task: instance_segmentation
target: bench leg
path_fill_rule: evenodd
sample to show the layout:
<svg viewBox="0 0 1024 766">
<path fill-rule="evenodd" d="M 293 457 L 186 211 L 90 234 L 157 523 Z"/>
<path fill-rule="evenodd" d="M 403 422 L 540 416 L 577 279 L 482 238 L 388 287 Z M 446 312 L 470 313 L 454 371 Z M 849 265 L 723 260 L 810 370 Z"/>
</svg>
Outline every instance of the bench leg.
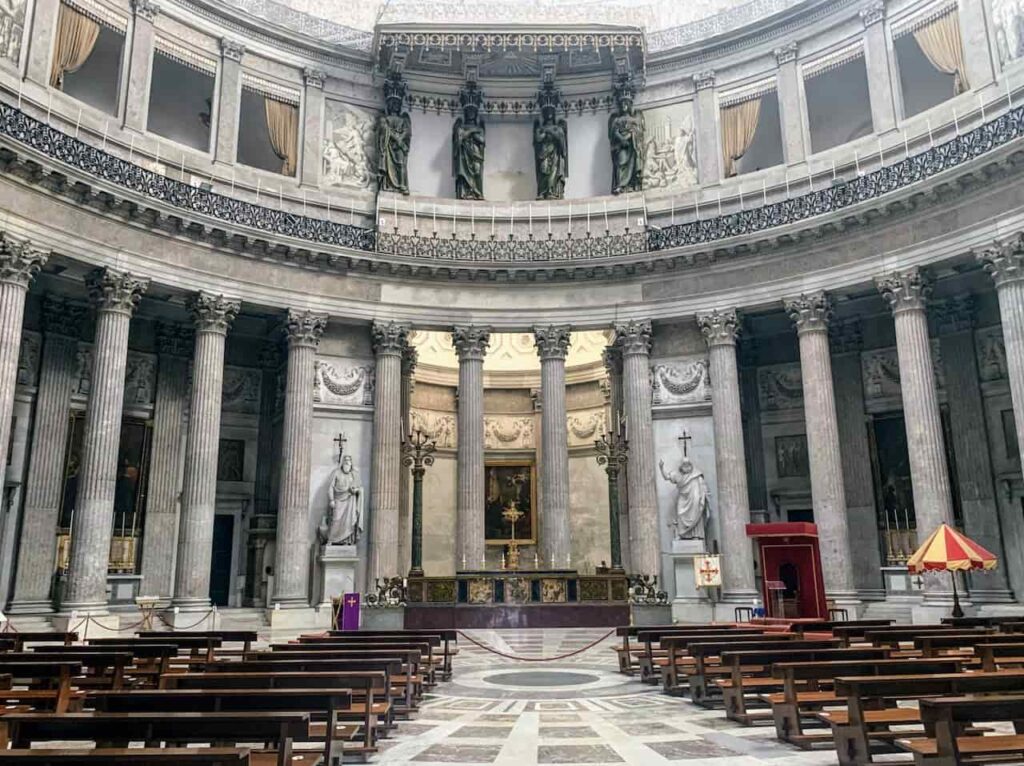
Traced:
<svg viewBox="0 0 1024 766">
<path fill-rule="evenodd" d="M 706 706 L 708 697 L 704 677 L 700 675 L 690 675 L 688 678 L 688 688 L 691 701 L 702 706 Z"/>
<path fill-rule="evenodd" d="M 744 717 L 746 712 L 744 694 L 742 688 L 738 688 L 734 686 L 722 690 L 726 713 L 728 719 L 737 721 L 742 723 L 746 723 Z"/>
<path fill-rule="evenodd" d="M 860 766 L 871 762 L 870 745 L 865 731 L 859 727 L 853 726 L 832 726 L 833 738 L 836 746 L 837 756 L 840 766 Z"/>
<path fill-rule="evenodd" d="M 792 703 L 784 702 L 772 704 L 772 712 L 777 738 L 783 741 L 790 741 L 790 737 L 803 734 L 798 706 Z"/>
</svg>

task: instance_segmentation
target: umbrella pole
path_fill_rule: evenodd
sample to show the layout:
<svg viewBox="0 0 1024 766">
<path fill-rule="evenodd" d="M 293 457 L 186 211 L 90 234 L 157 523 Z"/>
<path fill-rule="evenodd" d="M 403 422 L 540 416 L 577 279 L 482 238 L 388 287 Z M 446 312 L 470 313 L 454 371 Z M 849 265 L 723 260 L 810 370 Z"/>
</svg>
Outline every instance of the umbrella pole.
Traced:
<svg viewBox="0 0 1024 766">
<path fill-rule="evenodd" d="M 954 570 L 950 570 L 953 590 L 953 605 L 952 618 L 962 618 L 964 614 L 960 604 L 956 585 L 955 574 Z"/>
</svg>

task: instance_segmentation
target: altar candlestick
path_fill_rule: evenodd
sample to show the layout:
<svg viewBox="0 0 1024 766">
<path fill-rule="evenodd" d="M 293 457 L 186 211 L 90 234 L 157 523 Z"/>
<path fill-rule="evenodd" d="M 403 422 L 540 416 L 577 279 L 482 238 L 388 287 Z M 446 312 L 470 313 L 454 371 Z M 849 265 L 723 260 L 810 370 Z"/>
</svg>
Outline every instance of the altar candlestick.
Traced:
<svg viewBox="0 0 1024 766">
<path fill-rule="evenodd" d="M 767 203 L 766 192 L 766 179 L 762 178 L 762 198 L 763 196 L 762 204 L 764 207 Z"/>
<path fill-rule="evenodd" d="M 475 206 L 471 202 L 470 206 L 471 220 L 471 234 L 475 236 Z"/>
<path fill-rule="evenodd" d="M 259 204 L 260 193 L 261 189 L 261 179 L 257 178 L 256 200 L 256 204 Z"/>
<path fill-rule="evenodd" d="M 532 212 L 532 203 L 528 203 L 528 224 L 529 234 L 532 238 L 533 233 Z"/>
<path fill-rule="evenodd" d="M 550 556 L 550 568 L 553 570 L 555 567 L 555 557 L 553 553 Z"/>
<path fill-rule="evenodd" d="M 535 551 L 535 555 L 534 568 L 535 570 L 539 569 L 539 554 Z"/>
<path fill-rule="evenodd" d="M 129 163 L 133 162 L 133 155 L 135 135 L 133 133 L 130 139 L 129 158 Z M 232 192 L 233 190 L 233 184 L 232 186 Z M 234 169 L 233 172 L 234 174 Z"/>
<path fill-rule="evenodd" d="M 109 122 L 105 120 L 104 126 L 104 130 L 102 144 L 102 150 L 105 151 L 106 149 L 107 138 L 109 126 Z"/>
<path fill-rule="evenodd" d="M 882 138 L 878 137 L 877 142 L 878 146 L 879 158 L 880 166 L 884 166 L 884 153 L 881 139 Z"/>
<path fill-rule="evenodd" d="M 552 232 L 552 207 L 549 201 L 547 208 L 547 232 L 550 236 Z"/>
<path fill-rule="evenodd" d="M 48 92 L 47 106 L 46 115 L 46 122 L 49 126 L 50 122 L 52 105 L 52 88 Z"/>
<path fill-rule="evenodd" d="M 511 205 L 509 215 L 509 236 L 512 240 L 514 233 L 514 205 Z"/>
<path fill-rule="evenodd" d="M 675 210 L 674 195 L 670 199 L 670 225 L 675 226 Z"/>
<path fill-rule="evenodd" d="M 701 220 L 700 219 L 700 197 L 699 192 L 695 192 L 694 196 L 695 210 L 695 216 L 697 221 Z"/>
<path fill-rule="evenodd" d="M 832 178 L 834 184 L 837 179 L 837 174 L 836 163 L 834 159 L 832 161 Z M 809 177 L 810 179 L 810 174 Z"/>
<path fill-rule="evenodd" d="M 586 208 L 586 230 L 588 234 L 591 232 L 591 219 L 590 221 L 591 209 L 589 201 Z"/>
<path fill-rule="evenodd" d="M 784 169 L 784 176 L 786 196 L 788 198 L 790 194 L 789 180 L 788 177 L 788 169 Z"/>
<path fill-rule="evenodd" d="M 572 204 L 570 200 L 568 211 L 568 232 L 571 236 L 572 230 Z"/>
<path fill-rule="evenodd" d="M 932 148 L 934 145 L 934 141 L 931 122 L 929 117 L 926 122 L 929 138 L 929 148 Z"/>
<path fill-rule="evenodd" d="M 23 84 L 24 80 L 19 78 L 18 96 L 17 105 L 18 109 L 21 110 L 22 100 Z M 1008 93 L 1009 95 L 1009 85 L 1007 85 Z"/>
<path fill-rule="evenodd" d="M 304 216 L 306 215 L 307 201 L 307 194 L 305 190 L 303 190 L 302 197 L 302 215 Z"/>
<path fill-rule="evenodd" d="M 463 554 L 462 559 L 462 571 L 466 571 L 466 558 L 465 554 Z"/>
<path fill-rule="evenodd" d="M 628 231 L 630 224 L 630 196 L 628 191 L 625 196 L 626 197 L 625 220 L 625 226 Z"/>
<path fill-rule="evenodd" d="M 1005 81 L 1006 85 L 1006 89 L 1007 101 L 1008 108 L 1012 108 L 1012 96 L 1009 82 L 1008 77 Z M 19 106 L 20 104 L 20 89 L 19 91 Z"/>
<path fill-rule="evenodd" d="M 604 218 L 605 228 L 606 234 L 609 230 L 608 209 L 607 204 L 607 200 L 605 200 L 603 204 L 604 204 Z"/>
<path fill-rule="evenodd" d="M 905 150 L 905 158 L 909 158 L 909 145 L 907 133 L 906 128 L 903 131 L 903 139 Z"/>
<path fill-rule="evenodd" d="M 436 235 L 437 229 L 437 220 L 436 215 L 437 211 L 437 207 L 436 203 L 432 205 L 432 230 Z"/>
</svg>

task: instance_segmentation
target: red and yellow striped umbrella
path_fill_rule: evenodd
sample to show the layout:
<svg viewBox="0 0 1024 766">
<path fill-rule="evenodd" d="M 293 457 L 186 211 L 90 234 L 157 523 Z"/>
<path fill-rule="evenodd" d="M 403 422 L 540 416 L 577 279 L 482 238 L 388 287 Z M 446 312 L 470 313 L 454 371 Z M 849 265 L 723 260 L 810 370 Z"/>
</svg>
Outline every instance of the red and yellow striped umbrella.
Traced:
<svg viewBox="0 0 1024 766">
<path fill-rule="evenodd" d="M 985 548 L 943 522 L 907 561 L 908 570 L 913 573 L 928 571 L 965 571 L 973 569 L 991 570 L 997 566 L 997 557 Z"/>
</svg>

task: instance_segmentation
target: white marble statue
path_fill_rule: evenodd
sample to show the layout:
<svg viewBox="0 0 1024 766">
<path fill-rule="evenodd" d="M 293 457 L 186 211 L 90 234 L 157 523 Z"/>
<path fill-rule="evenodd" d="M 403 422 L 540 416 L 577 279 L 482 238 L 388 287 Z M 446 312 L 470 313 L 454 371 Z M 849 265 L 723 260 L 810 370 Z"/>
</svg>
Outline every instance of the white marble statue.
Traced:
<svg viewBox="0 0 1024 766">
<path fill-rule="evenodd" d="M 666 473 L 663 459 L 659 461 L 659 468 L 663 478 L 676 486 L 677 492 L 675 519 L 670 522 L 670 526 L 674 527 L 677 539 L 683 540 L 692 539 L 704 540 L 706 535 L 705 524 L 710 514 L 709 491 L 702 472 L 695 469 L 691 461 L 684 457 L 677 470 Z"/>
<path fill-rule="evenodd" d="M 339 467 L 334 470 L 331 476 L 328 489 L 328 512 L 320 528 L 321 537 L 329 545 L 356 545 L 362 530 L 363 493 L 360 478 L 350 455 L 345 455 L 341 460 Z"/>
</svg>

